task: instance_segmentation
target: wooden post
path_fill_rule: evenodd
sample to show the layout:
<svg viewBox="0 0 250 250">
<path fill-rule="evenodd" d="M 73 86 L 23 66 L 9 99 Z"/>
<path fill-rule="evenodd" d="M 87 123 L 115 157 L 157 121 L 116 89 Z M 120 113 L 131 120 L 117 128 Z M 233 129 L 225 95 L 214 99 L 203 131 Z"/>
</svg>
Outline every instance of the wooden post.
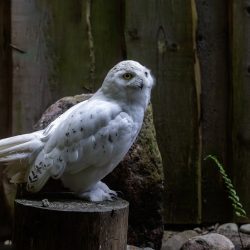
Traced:
<svg viewBox="0 0 250 250">
<path fill-rule="evenodd" d="M 78 250 L 109 250 L 114 249 L 125 250 L 127 246 L 128 210 L 128 202 L 120 199 L 111 202 L 109 201 L 98 203 L 87 202 L 79 200 L 55 200 L 51 201 L 45 200 L 40 201 L 28 199 L 17 199 L 15 202 L 15 222 L 13 242 L 15 249 L 20 250 L 56 250 L 54 249 L 67 250 L 71 249 Z"/>
</svg>

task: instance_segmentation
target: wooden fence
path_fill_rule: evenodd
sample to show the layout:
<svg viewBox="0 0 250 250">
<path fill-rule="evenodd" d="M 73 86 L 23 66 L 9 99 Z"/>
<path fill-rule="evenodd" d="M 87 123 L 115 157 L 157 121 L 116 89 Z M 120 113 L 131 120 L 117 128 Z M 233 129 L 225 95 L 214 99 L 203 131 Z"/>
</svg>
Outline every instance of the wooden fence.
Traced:
<svg viewBox="0 0 250 250">
<path fill-rule="evenodd" d="M 164 209 L 165 221 L 169 224 L 178 224 L 225 221 L 232 220 L 233 216 L 222 179 L 212 162 L 202 160 L 207 154 L 214 154 L 224 163 L 227 171 L 232 178 L 243 204 L 250 216 L 250 44 L 250 1 L 234 0 L 82 0 L 75 1 L 47 0 L 14 0 L 10 1 L 0 0 L 0 137 L 30 131 L 48 105 L 63 96 L 95 91 L 100 85 L 108 69 L 119 61 L 126 58 L 137 60 L 151 68 L 157 82 L 153 95 L 154 114 L 158 140 L 164 163 L 166 183 L 165 182 Z"/>
</svg>

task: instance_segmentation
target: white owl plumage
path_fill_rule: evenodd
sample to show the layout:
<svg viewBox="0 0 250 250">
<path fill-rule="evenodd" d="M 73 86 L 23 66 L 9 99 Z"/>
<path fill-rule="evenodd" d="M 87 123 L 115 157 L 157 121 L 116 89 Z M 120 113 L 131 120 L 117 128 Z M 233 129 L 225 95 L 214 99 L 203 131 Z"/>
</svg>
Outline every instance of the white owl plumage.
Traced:
<svg viewBox="0 0 250 250">
<path fill-rule="evenodd" d="M 103 178 L 114 169 L 123 158 L 135 140 L 141 128 L 143 122 L 144 114 L 149 102 L 152 88 L 154 81 L 149 70 L 137 62 L 130 60 L 119 62 L 108 73 L 100 89 L 88 100 L 82 102 L 74 106 L 68 110 L 51 123 L 47 128 L 33 133 L 16 136 L 0 140 L 0 162 L 4 162 L 8 164 L 7 171 L 13 183 L 27 182 L 27 190 L 31 192 L 37 192 L 42 188 L 50 177 L 57 179 L 60 178 L 64 186 L 75 192 L 80 197 L 92 201 L 96 201 L 111 200 L 117 193 L 109 189 L 101 180 Z M 26 162 L 26 164 L 17 164 L 21 162 Z"/>
</svg>

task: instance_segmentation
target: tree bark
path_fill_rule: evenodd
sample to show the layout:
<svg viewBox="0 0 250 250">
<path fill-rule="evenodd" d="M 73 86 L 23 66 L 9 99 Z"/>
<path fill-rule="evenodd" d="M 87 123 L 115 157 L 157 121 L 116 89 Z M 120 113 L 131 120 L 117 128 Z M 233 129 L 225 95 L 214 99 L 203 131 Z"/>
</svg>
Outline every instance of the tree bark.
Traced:
<svg viewBox="0 0 250 250">
<path fill-rule="evenodd" d="M 87 202 L 79 200 L 55 200 L 51 201 L 45 200 L 17 199 L 15 202 L 15 222 L 13 242 L 16 250 L 53 250 L 57 249 L 64 250 L 72 249 L 77 250 L 94 250 L 100 249 L 104 250 L 117 249 L 125 250 L 127 245 L 128 210 L 128 202 L 120 199 L 111 202 L 109 201 L 98 203 Z"/>
</svg>

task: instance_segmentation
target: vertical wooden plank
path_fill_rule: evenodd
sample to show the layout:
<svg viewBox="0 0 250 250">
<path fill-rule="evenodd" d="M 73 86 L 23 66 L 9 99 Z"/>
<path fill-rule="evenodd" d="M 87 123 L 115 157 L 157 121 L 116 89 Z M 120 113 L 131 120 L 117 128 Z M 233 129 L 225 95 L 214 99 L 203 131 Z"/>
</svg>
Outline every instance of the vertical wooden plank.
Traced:
<svg viewBox="0 0 250 250">
<path fill-rule="evenodd" d="M 66 95 L 73 95 L 82 92 L 91 92 L 93 89 L 93 82 L 92 80 L 94 72 L 92 72 L 92 54 L 90 40 L 92 35 L 92 31 L 90 25 L 91 7 L 89 4 L 90 1 L 64 1 L 56 0 L 52 1 L 46 0 L 39 0 L 40 6 L 44 11 L 48 12 L 49 20 L 46 33 L 43 35 L 46 43 L 48 43 L 48 47 L 49 57 L 52 62 L 46 61 L 47 65 L 51 68 L 49 72 L 49 85 L 54 87 L 53 97 L 55 92 L 60 92 L 60 97 Z"/>
<path fill-rule="evenodd" d="M 10 39 L 10 1 L 0 0 L 0 139 L 9 135 L 10 134 L 11 110 L 11 62 Z M 0 240 L 6 239 L 10 237 L 10 230 L 11 226 L 10 221 L 10 215 L 4 205 L 5 202 L 2 185 L 2 168 L 0 165 L 0 228 Z"/>
<path fill-rule="evenodd" d="M 17 49 L 13 53 L 13 86 L 14 90 L 13 95 L 13 133 L 20 133 L 32 130 L 32 125 L 36 122 L 46 107 L 60 97 L 67 95 L 73 95 L 84 92 L 91 92 L 97 89 L 100 85 L 108 69 L 122 57 L 120 42 L 122 32 L 120 20 L 120 1 L 109 1 L 109 3 L 102 1 L 64 1 L 56 0 L 52 1 L 44 0 L 12 0 L 12 39 L 13 43 Z"/>
<path fill-rule="evenodd" d="M 225 0 L 196 0 L 197 5 L 198 19 L 197 44 L 199 59 L 201 67 L 201 76 L 202 94 L 201 98 L 202 108 L 201 112 L 202 132 L 202 159 L 209 154 L 217 155 L 227 168 L 230 164 L 227 162 L 229 139 L 228 141 L 229 131 L 229 98 L 230 94 L 229 65 L 229 51 L 228 34 L 229 30 L 228 23 L 228 17 L 229 1 Z M 231 212 L 231 207 L 227 195 L 224 183 L 217 168 L 215 167 L 213 162 L 207 161 L 202 161 L 202 221 L 206 223 L 214 223 L 220 221 L 226 221 L 230 220 Z"/>
<path fill-rule="evenodd" d="M 249 197 L 250 189 L 250 133 L 250 83 L 249 85 L 250 79 L 250 1 L 234 0 L 232 3 L 232 59 L 232 86 L 233 90 L 232 109 L 232 149 L 233 155 L 232 160 L 234 184 L 244 206 L 248 216 L 250 215 L 250 201 Z M 238 221 L 244 221 L 243 219 Z"/>
<path fill-rule="evenodd" d="M 102 83 L 108 71 L 112 67 L 117 63 L 124 59 L 124 41 L 123 5 L 122 0 L 109 0 L 108 2 L 105 0 L 92 0 L 91 13 L 92 13 L 91 18 L 92 29 L 94 46 L 95 60 L 94 88 L 95 91 Z"/>
<path fill-rule="evenodd" d="M 161 151 L 163 159 L 165 171 L 165 217 L 165 222 L 169 224 L 176 223 L 196 223 L 200 222 L 201 211 L 200 178 L 200 142 L 199 119 L 199 96 L 200 92 L 199 71 L 196 60 L 194 35 L 195 29 L 195 2 L 179 0 L 173 1 L 168 0 L 160 1 L 126 0 L 126 45 L 128 58 L 137 60 L 151 68 L 156 76 L 157 84 L 154 90 L 153 103 L 158 141 Z"/>
<path fill-rule="evenodd" d="M 10 3 L 7 1 L 0 1 L 0 139 L 10 134 L 11 110 L 11 93 L 12 89 L 11 82 L 11 62 L 10 39 Z"/>
<path fill-rule="evenodd" d="M 73 95 L 82 91 L 89 80 L 88 68 L 89 52 L 87 41 L 87 36 L 85 16 L 83 3 L 80 1 L 75 2 L 67 1 L 63 3 L 59 1 L 19 0 L 12 0 L 12 42 L 18 49 L 13 52 L 13 132 L 18 133 L 30 131 L 33 125 L 39 118 L 41 114 L 48 105 L 63 95 Z"/>
<path fill-rule="evenodd" d="M 39 10 L 35 1 L 19 0 L 12 0 L 12 11 L 11 15 L 12 27 L 11 39 L 14 47 L 12 56 L 13 58 L 13 103 L 12 130 L 14 134 L 26 132 L 31 130 L 33 125 L 41 113 L 41 108 L 46 107 L 51 100 L 51 92 L 49 91 L 48 80 L 48 69 L 45 62 L 46 58 L 45 41 L 43 38 L 44 26 L 47 19 L 46 15 Z"/>
</svg>

